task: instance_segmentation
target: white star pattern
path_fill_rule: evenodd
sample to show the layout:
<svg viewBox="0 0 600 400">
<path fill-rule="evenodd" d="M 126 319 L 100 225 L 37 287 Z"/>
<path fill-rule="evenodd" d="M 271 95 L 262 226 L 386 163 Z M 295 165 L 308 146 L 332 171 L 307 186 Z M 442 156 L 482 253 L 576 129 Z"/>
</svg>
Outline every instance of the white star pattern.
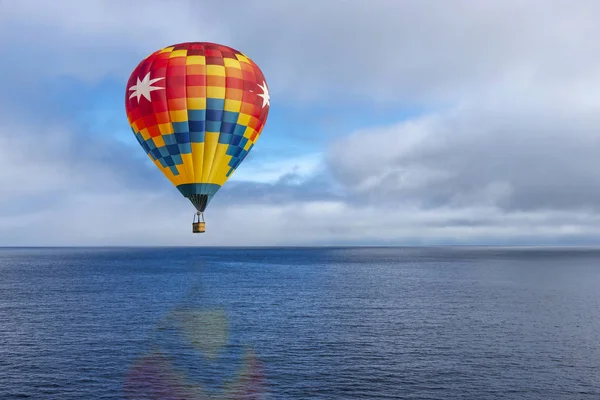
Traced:
<svg viewBox="0 0 600 400">
<path fill-rule="evenodd" d="M 267 104 L 268 105 L 270 106 L 270 95 L 268 89 L 266 85 L 266 82 L 263 82 L 263 85 L 258 85 L 258 87 L 264 92 L 256 95 L 259 96 L 263 98 L 263 103 L 262 107 L 264 108 Z"/>
<path fill-rule="evenodd" d="M 145 97 L 149 101 L 151 101 L 150 93 L 155 90 L 166 89 L 163 87 L 158 87 L 152 86 L 154 83 L 163 79 L 163 77 L 154 79 L 150 79 L 150 72 L 148 72 L 146 76 L 140 81 L 139 76 L 137 79 L 137 84 L 129 88 L 129 90 L 134 92 L 130 95 L 129 99 L 137 97 L 138 104 L 141 96 Z"/>
</svg>

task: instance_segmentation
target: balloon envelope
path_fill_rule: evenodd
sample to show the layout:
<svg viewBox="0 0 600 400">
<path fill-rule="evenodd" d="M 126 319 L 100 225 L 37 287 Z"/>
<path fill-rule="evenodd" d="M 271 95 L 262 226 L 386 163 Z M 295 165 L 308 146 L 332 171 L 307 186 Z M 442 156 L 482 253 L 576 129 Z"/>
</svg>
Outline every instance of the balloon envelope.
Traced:
<svg viewBox="0 0 600 400">
<path fill-rule="evenodd" d="M 140 62 L 129 78 L 126 91 L 126 111 L 132 130 L 141 146 L 151 159 L 162 172 L 196 208 L 199 212 L 203 212 L 215 194 L 229 178 L 251 150 L 261 133 L 266 121 L 270 105 L 269 91 L 264 77 L 258 66 L 249 58 L 240 52 L 229 47 L 208 42 L 194 42 L 174 45 L 158 50 Z"/>
</svg>

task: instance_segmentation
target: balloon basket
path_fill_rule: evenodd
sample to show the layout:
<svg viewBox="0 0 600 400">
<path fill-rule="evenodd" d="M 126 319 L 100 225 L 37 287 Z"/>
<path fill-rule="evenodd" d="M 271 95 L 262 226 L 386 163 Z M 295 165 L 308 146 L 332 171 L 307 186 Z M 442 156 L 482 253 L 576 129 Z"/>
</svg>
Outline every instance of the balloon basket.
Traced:
<svg viewBox="0 0 600 400">
<path fill-rule="evenodd" d="M 198 213 L 194 214 L 194 219 L 193 221 L 192 228 L 193 233 L 204 233 L 206 230 L 206 224 L 204 220 L 203 213 Z"/>
</svg>

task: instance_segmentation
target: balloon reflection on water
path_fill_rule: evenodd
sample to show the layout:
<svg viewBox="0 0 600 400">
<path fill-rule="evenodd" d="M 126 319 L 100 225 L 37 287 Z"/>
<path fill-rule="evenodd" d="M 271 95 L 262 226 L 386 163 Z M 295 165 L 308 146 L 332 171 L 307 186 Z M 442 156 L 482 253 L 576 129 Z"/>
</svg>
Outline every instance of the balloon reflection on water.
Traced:
<svg viewBox="0 0 600 400">
<path fill-rule="evenodd" d="M 237 400 L 264 399 L 265 383 L 262 365 L 253 350 L 239 341 L 230 328 L 226 312 L 221 308 L 178 308 L 169 313 L 157 326 L 150 350 L 144 355 L 136 359 L 126 375 L 124 389 L 126 399 L 194 400 L 199 399 Z"/>
</svg>

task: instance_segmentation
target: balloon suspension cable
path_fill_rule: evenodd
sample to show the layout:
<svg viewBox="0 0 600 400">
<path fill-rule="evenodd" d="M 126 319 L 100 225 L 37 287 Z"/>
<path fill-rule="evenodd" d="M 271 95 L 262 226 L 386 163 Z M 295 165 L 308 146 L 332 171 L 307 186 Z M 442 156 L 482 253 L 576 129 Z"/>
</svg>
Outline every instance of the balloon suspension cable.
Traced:
<svg viewBox="0 0 600 400">
<path fill-rule="evenodd" d="M 196 212 L 194 215 L 193 221 L 194 223 L 205 222 L 204 217 L 204 213 L 202 212 Z"/>
</svg>

